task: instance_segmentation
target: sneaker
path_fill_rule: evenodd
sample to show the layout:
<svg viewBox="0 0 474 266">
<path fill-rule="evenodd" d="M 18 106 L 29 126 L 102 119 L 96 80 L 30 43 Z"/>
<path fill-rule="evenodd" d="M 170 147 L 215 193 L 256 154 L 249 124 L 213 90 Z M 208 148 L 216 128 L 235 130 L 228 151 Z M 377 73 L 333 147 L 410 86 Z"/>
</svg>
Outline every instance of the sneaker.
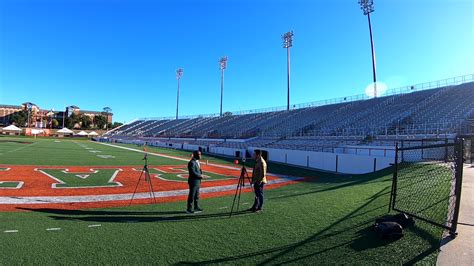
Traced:
<svg viewBox="0 0 474 266">
<path fill-rule="evenodd" d="M 261 213 L 264 211 L 261 209 L 257 209 L 253 212 L 257 213 Z"/>
<path fill-rule="evenodd" d="M 192 210 L 187 209 L 186 212 L 188 214 L 192 214 L 195 212 Z"/>
<path fill-rule="evenodd" d="M 196 208 L 194 208 L 194 212 L 197 213 L 199 213 L 203 211 L 204 210 L 198 207 Z"/>
</svg>

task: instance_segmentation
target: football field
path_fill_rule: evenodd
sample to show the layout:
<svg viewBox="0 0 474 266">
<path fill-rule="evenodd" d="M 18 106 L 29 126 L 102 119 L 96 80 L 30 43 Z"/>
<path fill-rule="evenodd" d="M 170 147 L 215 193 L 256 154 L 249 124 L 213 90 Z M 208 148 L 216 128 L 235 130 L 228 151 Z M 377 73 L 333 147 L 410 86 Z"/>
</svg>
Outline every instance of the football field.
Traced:
<svg viewBox="0 0 474 266">
<path fill-rule="evenodd" d="M 247 186 L 242 194 L 240 211 L 229 217 L 240 168 L 227 159 L 205 156 L 202 161 L 204 171 L 202 213 L 189 215 L 184 212 L 187 192 L 186 167 L 190 152 L 148 147 L 150 172 L 157 203 L 152 205 L 147 184 L 139 179 L 143 163 L 142 147 L 131 145 L 112 146 L 84 140 L 66 139 L 43 139 L 0 137 L 0 241 L 1 249 L 0 264 L 152 264 L 226 263 L 233 264 L 279 264 L 284 263 L 303 264 L 327 264 L 335 262 L 349 264 L 394 264 L 423 262 L 434 264 L 443 231 L 420 221 L 407 230 L 403 238 L 394 242 L 378 240 L 370 229 L 375 219 L 387 213 L 390 194 L 391 174 L 390 170 L 364 175 L 337 175 L 269 163 L 269 184 L 265 189 L 265 204 L 263 213 L 256 214 L 244 211 L 254 200 L 251 191 Z M 136 197 L 129 207 L 131 196 L 137 186 Z"/>
</svg>

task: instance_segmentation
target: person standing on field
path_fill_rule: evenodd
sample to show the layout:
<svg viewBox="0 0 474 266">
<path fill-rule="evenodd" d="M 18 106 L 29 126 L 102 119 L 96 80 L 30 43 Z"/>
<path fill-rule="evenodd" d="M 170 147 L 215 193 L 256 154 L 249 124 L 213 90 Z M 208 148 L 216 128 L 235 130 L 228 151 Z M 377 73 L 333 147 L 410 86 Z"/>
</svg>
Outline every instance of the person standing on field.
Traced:
<svg viewBox="0 0 474 266">
<path fill-rule="evenodd" d="M 187 201 L 187 208 L 186 212 L 190 214 L 195 213 L 201 212 L 204 210 L 199 207 L 199 191 L 201 183 L 202 177 L 202 172 L 199 160 L 201 159 L 201 151 L 194 151 L 192 159 L 191 159 L 188 164 L 189 178 L 188 176 L 189 193 Z M 194 211 L 192 208 L 194 203 Z"/>
<path fill-rule="evenodd" d="M 267 165 L 266 161 L 262 157 L 261 150 L 254 150 L 255 161 L 255 165 L 253 169 L 252 179 L 252 183 L 254 187 L 255 197 L 253 206 L 249 210 L 253 212 L 261 212 L 263 207 L 264 198 L 264 194 L 263 192 L 264 186 L 267 182 L 266 176 L 267 170 Z"/>
</svg>

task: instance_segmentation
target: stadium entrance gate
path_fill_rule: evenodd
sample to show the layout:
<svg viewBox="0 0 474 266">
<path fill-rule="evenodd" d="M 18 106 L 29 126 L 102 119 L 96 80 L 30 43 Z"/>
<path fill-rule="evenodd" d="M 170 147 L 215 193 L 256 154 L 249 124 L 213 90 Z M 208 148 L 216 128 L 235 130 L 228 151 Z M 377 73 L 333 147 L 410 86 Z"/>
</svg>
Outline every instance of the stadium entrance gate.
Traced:
<svg viewBox="0 0 474 266">
<path fill-rule="evenodd" d="M 463 139 L 459 138 L 455 140 L 442 140 L 404 141 L 401 148 L 396 145 L 396 150 L 392 188 L 389 207 L 389 211 L 394 210 L 443 228 L 448 230 L 451 235 L 455 238 L 459 213 L 462 180 L 463 162 Z"/>
</svg>

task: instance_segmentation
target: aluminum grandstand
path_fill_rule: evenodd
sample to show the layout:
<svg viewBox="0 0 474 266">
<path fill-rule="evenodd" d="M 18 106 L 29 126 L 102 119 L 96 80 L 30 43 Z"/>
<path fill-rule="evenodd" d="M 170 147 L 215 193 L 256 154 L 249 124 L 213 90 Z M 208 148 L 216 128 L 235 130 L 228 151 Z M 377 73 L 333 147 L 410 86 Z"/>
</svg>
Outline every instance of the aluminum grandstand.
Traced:
<svg viewBox="0 0 474 266">
<path fill-rule="evenodd" d="M 407 90 L 388 96 L 368 99 L 358 99 L 365 97 L 344 98 L 338 103 L 315 106 L 319 103 L 309 103 L 300 108 L 296 107 L 291 110 L 248 111 L 244 114 L 217 116 L 201 116 L 177 119 L 165 118 L 158 118 L 138 119 L 114 131 L 110 131 L 107 136 L 116 136 L 184 138 L 247 138 L 258 137 L 323 136 L 352 136 L 387 135 L 449 134 L 469 130 L 466 126 L 472 117 L 474 109 L 474 82 L 470 81 L 457 85 L 449 85 L 426 89 L 412 86 Z M 463 81 L 468 80 L 469 76 L 463 76 Z M 443 84 L 438 82 L 434 84 Z"/>
<path fill-rule="evenodd" d="M 199 148 L 207 152 L 229 156 L 249 154 L 256 148 L 270 150 L 275 154 L 284 154 L 284 158 L 274 160 L 289 163 L 289 151 L 300 151 L 330 153 L 345 153 L 375 156 L 390 157 L 395 143 L 409 139 L 443 139 L 452 138 L 459 134 L 474 133 L 474 74 L 391 90 L 382 97 L 370 98 L 361 95 L 294 106 L 289 111 L 278 108 L 263 110 L 256 110 L 224 115 L 204 115 L 192 117 L 172 118 L 156 118 L 138 119 L 106 133 L 99 141 L 131 143 L 190 150 Z M 313 154 L 302 155 L 308 162 L 298 162 L 294 164 L 310 166 L 310 158 Z"/>
</svg>

